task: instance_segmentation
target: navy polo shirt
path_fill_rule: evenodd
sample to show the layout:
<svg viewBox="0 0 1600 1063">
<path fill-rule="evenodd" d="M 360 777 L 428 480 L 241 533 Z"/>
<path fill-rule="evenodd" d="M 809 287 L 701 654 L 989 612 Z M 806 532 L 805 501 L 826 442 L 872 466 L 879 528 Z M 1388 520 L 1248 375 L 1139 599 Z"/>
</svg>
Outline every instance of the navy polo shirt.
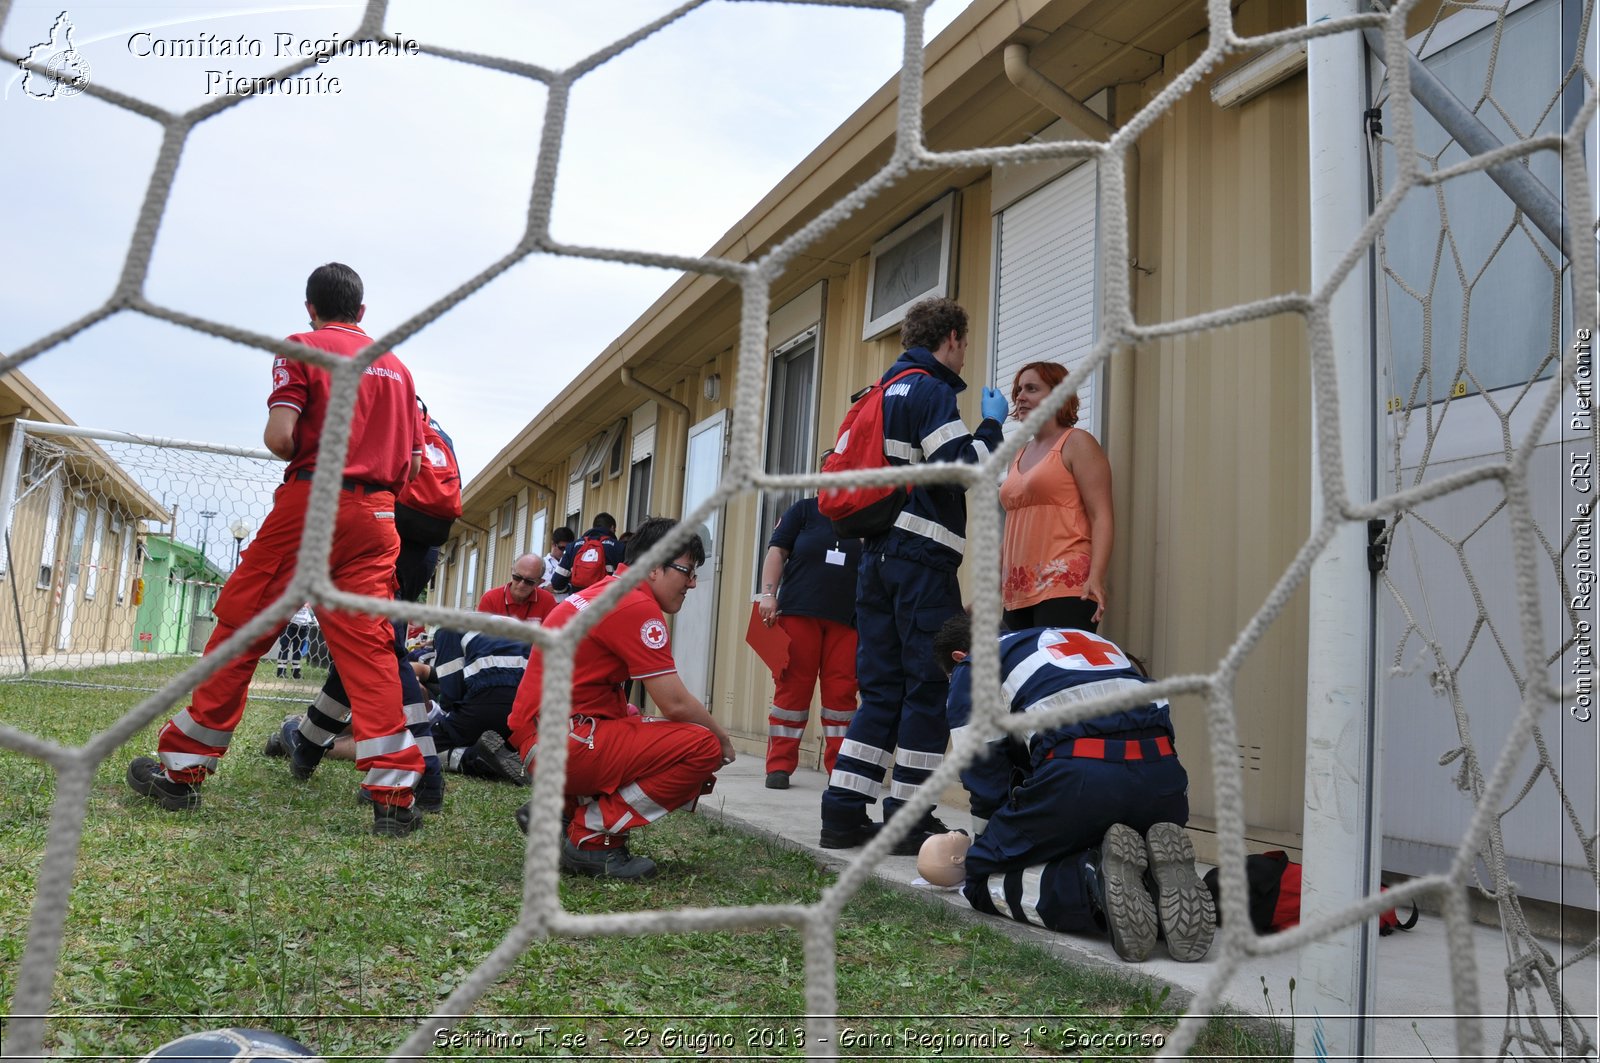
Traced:
<svg viewBox="0 0 1600 1063">
<path fill-rule="evenodd" d="M 782 516 L 768 543 L 790 552 L 782 573 L 778 596 L 778 611 L 788 615 L 818 617 L 853 626 L 857 578 L 862 548 L 861 539 L 837 537 L 830 520 L 821 515 L 816 498 L 812 496 L 795 503 Z M 829 552 L 844 555 L 842 564 L 828 563 Z"/>
</svg>

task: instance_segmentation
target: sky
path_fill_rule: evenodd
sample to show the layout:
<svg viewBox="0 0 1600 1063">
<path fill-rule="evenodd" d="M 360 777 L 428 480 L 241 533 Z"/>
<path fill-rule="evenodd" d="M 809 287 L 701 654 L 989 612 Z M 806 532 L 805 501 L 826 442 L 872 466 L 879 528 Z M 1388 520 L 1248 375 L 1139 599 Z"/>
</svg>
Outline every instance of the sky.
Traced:
<svg viewBox="0 0 1600 1063">
<path fill-rule="evenodd" d="M 195 127 L 189 136 L 153 254 L 146 295 L 159 304 L 280 337 L 305 329 L 304 277 L 330 259 L 353 265 L 366 280 L 367 331 L 381 334 L 448 292 L 511 249 L 523 230 L 544 114 L 545 88 L 532 80 L 425 55 L 342 57 L 322 66 L 324 92 L 253 98 Z M 551 229 L 559 241 L 700 255 L 898 69 L 903 22 L 896 12 L 827 6 L 713 0 L 578 81 L 571 96 Z M 0 169 L 0 352 L 12 352 L 104 303 L 118 279 L 161 138 L 158 123 L 82 94 L 37 99 L 17 68 L 0 68 Z M 398 348 L 426 402 L 453 435 L 468 479 L 677 278 L 673 271 L 541 256 L 525 260 Z M 7 52 L 22 54 L 49 39 L 63 5 L 91 82 L 178 112 L 220 98 L 229 77 L 262 77 L 290 61 L 273 53 L 354 30 L 361 4 L 16 2 L 0 36 Z M 192 440 L 260 447 L 271 368 L 268 353 L 125 311 L 21 367 L 77 424 Z M 393 0 L 384 28 L 406 39 L 563 68 L 680 5 L 654 0 L 437 3 Z M 242 38 L 262 55 L 162 55 Z M 936 0 L 927 16 L 929 40 L 960 12 L 966 0 Z"/>
</svg>

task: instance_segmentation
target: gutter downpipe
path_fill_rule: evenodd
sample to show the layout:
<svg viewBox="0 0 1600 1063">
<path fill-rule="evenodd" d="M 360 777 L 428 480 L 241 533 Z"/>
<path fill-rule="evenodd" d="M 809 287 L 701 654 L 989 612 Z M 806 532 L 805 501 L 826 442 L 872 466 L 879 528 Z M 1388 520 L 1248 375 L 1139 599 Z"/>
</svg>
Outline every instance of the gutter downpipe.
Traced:
<svg viewBox="0 0 1600 1063">
<path fill-rule="evenodd" d="M 507 471 L 509 476 L 535 487 L 553 500 L 557 497 L 553 489 L 543 483 L 521 473 L 517 470 L 514 464 L 508 464 Z"/>
<path fill-rule="evenodd" d="M 619 378 L 624 385 L 631 387 L 648 395 L 658 403 L 675 411 L 685 418 L 687 424 L 691 416 L 691 411 L 687 405 L 658 390 L 643 383 L 636 378 L 629 367 L 624 366 L 619 369 Z"/>
<path fill-rule="evenodd" d="M 1015 87 L 1090 138 L 1104 142 L 1112 138 L 1116 128 L 1031 66 L 1029 45 L 1015 40 L 1006 45 L 1003 53 L 1005 74 Z M 1109 460 L 1127 470 L 1132 467 L 1134 455 L 1133 409 L 1134 373 L 1131 347 L 1123 345 L 1109 361 L 1106 384 L 1104 441 Z M 1140 258 L 1138 196 L 1140 181 L 1140 156 L 1137 144 L 1129 144 L 1125 160 L 1125 197 L 1130 261 L 1122 265 L 1133 275 L 1128 278 L 1130 312 L 1137 307 L 1138 272 L 1135 268 Z M 1130 478 L 1113 476 L 1114 512 L 1128 513 L 1131 507 Z M 1112 94 L 1113 118 L 1116 99 L 1114 89 Z"/>
</svg>

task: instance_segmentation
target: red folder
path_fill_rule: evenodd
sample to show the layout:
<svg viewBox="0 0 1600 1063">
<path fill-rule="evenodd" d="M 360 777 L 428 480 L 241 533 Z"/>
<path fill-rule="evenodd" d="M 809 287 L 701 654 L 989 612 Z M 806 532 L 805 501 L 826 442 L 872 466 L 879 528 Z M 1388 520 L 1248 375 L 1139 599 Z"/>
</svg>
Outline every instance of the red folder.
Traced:
<svg viewBox="0 0 1600 1063">
<path fill-rule="evenodd" d="M 758 601 L 752 603 L 751 616 L 745 640 L 775 675 L 781 672 L 787 665 L 789 658 L 790 637 L 777 625 L 769 627 L 761 619 Z"/>
</svg>

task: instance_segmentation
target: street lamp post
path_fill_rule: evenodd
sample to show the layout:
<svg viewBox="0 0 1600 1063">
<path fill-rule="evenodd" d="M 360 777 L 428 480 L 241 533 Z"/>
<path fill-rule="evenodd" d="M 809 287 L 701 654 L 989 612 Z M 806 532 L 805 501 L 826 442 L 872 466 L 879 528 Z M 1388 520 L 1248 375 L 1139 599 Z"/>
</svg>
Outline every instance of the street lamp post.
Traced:
<svg viewBox="0 0 1600 1063">
<path fill-rule="evenodd" d="M 233 569 L 237 569 L 244 539 L 250 534 L 251 526 L 245 521 L 241 519 L 235 521 L 229 526 L 235 542 L 235 550 L 233 562 Z"/>
<path fill-rule="evenodd" d="M 209 536 L 209 528 L 212 520 L 218 515 L 217 511 L 206 510 L 204 511 L 199 511 L 197 515 L 205 520 L 205 527 L 202 532 L 200 546 L 200 550 L 203 570 L 206 556 L 207 544 L 207 540 Z"/>
</svg>

